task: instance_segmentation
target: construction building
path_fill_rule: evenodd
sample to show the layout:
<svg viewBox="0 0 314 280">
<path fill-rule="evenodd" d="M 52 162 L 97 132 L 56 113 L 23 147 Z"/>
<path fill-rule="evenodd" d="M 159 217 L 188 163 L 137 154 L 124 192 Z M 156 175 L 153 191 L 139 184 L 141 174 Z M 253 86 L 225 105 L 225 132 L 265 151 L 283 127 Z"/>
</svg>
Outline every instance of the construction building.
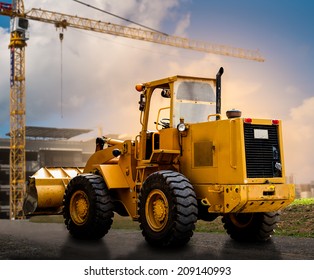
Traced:
<svg viewBox="0 0 314 280">
<path fill-rule="evenodd" d="M 91 130 L 85 129 L 67 129 L 40 127 L 33 127 L 27 126 L 26 129 L 26 179 L 33 174 L 40 168 L 44 166 L 81 167 L 85 166 L 86 161 L 95 150 L 95 138 L 87 141 L 75 141 L 70 139 L 85 133 L 91 132 Z M 5 138 L 0 138 L 0 219 L 10 219 L 10 137 Z"/>
</svg>

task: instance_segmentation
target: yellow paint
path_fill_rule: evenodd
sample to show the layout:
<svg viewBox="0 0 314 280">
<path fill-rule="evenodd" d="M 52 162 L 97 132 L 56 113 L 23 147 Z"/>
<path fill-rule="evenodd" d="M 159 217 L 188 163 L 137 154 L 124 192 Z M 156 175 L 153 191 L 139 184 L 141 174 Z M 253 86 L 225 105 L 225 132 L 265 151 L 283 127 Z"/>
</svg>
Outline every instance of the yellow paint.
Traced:
<svg viewBox="0 0 314 280">
<path fill-rule="evenodd" d="M 126 174 L 123 173 L 119 165 L 101 165 L 100 168 L 102 174 L 108 188 L 108 189 L 119 188 L 129 188 L 128 182 L 125 180 Z"/>
</svg>

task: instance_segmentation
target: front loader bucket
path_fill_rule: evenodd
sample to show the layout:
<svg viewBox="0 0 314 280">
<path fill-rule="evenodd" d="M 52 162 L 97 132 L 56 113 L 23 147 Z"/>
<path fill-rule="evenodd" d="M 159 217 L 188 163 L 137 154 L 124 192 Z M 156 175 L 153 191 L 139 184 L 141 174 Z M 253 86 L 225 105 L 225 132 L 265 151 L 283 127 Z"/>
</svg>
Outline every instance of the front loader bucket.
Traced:
<svg viewBox="0 0 314 280">
<path fill-rule="evenodd" d="M 26 193 L 23 204 L 23 210 L 25 215 L 42 215 L 61 214 L 62 210 L 63 198 L 66 187 L 71 179 L 81 173 L 82 173 L 83 169 L 79 168 L 65 167 L 67 168 L 55 167 L 50 168 L 44 167 L 39 170 L 32 176 L 30 178 L 27 186 Z"/>
</svg>

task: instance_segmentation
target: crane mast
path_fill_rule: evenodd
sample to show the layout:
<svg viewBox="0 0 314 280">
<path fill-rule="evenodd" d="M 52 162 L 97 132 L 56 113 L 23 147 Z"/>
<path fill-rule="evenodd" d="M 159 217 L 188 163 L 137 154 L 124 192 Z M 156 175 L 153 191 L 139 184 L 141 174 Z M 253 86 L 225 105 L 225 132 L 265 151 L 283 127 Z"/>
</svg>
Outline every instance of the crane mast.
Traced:
<svg viewBox="0 0 314 280">
<path fill-rule="evenodd" d="M 26 178 L 25 142 L 25 118 L 26 114 L 25 109 L 25 55 L 26 39 L 25 32 L 19 29 L 17 17 L 13 16 L 11 19 L 11 31 L 9 48 L 10 50 L 11 71 L 10 76 L 10 219 L 19 219 L 23 218 L 23 213 L 22 209 L 25 190 Z M 24 3 L 20 0 L 12 0 L 12 11 L 17 14 L 24 14 Z"/>
<path fill-rule="evenodd" d="M 28 19 L 53 24 L 58 28 L 66 29 L 68 27 L 129 38 L 144 41 L 207 53 L 215 54 L 263 62 L 264 58 L 260 54 L 258 50 L 250 50 L 222 45 L 193 40 L 177 36 L 173 36 L 158 32 L 115 24 L 46 10 L 34 8 L 25 13 L 23 0 L 13 0 L 11 4 L 0 2 L 0 15 L 11 16 L 11 22 L 10 26 L 11 32 L 9 48 L 11 69 L 10 78 L 10 219 L 23 219 L 23 214 L 22 207 L 26 184 L 25 134 L 25 118 L 26 114 L 25 109 L 25 50 L 27 38 Z"/>
</svg>

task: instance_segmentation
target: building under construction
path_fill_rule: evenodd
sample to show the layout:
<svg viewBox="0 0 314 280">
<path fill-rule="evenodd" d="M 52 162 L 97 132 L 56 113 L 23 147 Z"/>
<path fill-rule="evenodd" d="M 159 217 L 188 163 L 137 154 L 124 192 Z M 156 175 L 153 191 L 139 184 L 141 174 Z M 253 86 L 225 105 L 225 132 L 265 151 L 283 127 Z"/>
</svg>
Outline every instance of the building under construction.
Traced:
<svg viewBox="0 0 314 280">
<path fill-rule="evenodd" d="M 44 166 L 61 166 L 66 167 L 70 166 L 83 167 L 89 157 L 95 151 L 95 138 L 87 141 L 74 141 L 72 138 L 91 131 L 87 129 L 67 129 L 38 127 L 28 127 L 26 129 L 26 179 L 33 174 L 40 168 Z M 10 137 L 7 138 L 0 138 L 0 219 L 10 219 Z"/>
</svg>

